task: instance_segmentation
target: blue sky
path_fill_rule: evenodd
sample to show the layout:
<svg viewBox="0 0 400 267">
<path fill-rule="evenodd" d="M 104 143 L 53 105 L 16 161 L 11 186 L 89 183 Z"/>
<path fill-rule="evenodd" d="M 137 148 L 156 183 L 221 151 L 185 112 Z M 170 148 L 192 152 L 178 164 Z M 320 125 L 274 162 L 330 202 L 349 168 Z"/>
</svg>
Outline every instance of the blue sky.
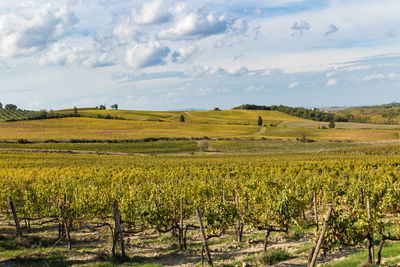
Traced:
<svg viewBox="0 0 400 267">
<path fill-rule="evenodd" d="M 400 0 L 287 0 L 241 1 L 237 0 L 197 1 L 154 0 L 146 1 L 106 0 L 66 0 L 0 1 L 0 102 L 16 104 L 23 109 L 54 109 L 117 104 L 124 109 L 169 110 L 187 108 L 229 108 L 245 103 L 315 107 L 381 104 L 400 100 Z"/>
</svg>

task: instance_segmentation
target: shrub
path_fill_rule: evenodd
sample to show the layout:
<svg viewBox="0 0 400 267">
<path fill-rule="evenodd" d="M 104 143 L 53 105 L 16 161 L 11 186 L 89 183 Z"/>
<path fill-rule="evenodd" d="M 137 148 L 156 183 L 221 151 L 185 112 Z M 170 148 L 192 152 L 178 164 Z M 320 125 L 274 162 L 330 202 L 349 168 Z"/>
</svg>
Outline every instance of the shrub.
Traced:
<svg viewBox="0 0 400 267">
<path fill-rule="evenodd" d="M 259 116 L 258 117 L 257 125 L 260 126 L 262 126 L 263 122 L 262 118 L 263 117 Z"/>
<path fill-rule="evenodd" d="M 208 149 L 209 145 L 207 141 L 203 140 L 202 140 L 198 142 L 198 145 L 201 151 L 206 151 Z"/>
<path fill-rule="evenodd" d="M 260 256 L 259 261 L 263 264 L 268 265 L 272 265 L 282 261 L 284 261 L 289 259 L 293 256 L 287 252 L 281 249 L 277 249 L 275 250 L 271 250 Z"/>
</svg>

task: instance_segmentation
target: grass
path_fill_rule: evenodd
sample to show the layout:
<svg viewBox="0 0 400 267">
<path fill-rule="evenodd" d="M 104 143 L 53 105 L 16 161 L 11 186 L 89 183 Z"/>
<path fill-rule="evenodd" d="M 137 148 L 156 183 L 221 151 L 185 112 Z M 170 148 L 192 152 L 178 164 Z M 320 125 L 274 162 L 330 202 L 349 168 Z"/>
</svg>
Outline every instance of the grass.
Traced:
<svg viewBox="0 0 400 267">
<path fill-rule="evenodd" d="M 400 263 L 399 250 L 400 252 L 400 242 L 395 243 L 393 242 L 386 242 L 382 250 L 382 263 L 386 265 L 387 264 L 392 265 Z M 343 260 L 338 261 L 333 263 L 322 265 L 328 267 L 337 267 L 358 266 L 361 264 L 366 262 L 367 256 L 367 250 L 362 250 L 362 251 L 355 253 L 352 255 L 347 257 Z M 375 247 L 375 260 L 377 257 L 377 247 Z M 369 266 L 375 266 L 374 264 Z"/>
<path fill-rule="evenodd" d="M 11 149 L 30 149 L 53 150 L 82 151 L 108 152 L 133 153 L 172 153 L 191 152 L 195 152 L 199 150 L 197 143 L 194 141 L 157 141 L 153 142 L 145 142 L 123 143 L 30 143 L 26 144 L 10 143 L 0 143 L 0 148 Z"/>
<path fill-rule="evenodd" d="M 288 259 L 292 258 L 292 255 L 285 251 L 281 249 L 273 249 L 275 250 L 270 250 L 265 253 L 260 255 L 259 258 L 259 262 L 262 264 L 268 265 L 272 265 L 282 261 L 288 260 Z"/>
</svg>

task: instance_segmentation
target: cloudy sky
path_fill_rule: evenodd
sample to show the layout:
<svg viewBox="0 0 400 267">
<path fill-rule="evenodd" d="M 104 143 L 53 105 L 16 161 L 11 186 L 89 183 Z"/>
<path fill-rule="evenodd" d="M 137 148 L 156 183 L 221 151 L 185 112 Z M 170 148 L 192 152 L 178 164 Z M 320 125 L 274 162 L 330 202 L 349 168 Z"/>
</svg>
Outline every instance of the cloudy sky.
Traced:
<svg viewBox="0 0 400 267">
<path fill-rule="evenodd" d="M 0 1 L 0 102 L 16 104 L 23 109 L 53 109 L 117 104 L 124 109 L 169 110 L 187 108 L 228 108 L 245 103 L 272 105 L 277 104 L 312 107 L 382 104 L 400 100 L 400 0 L 226 0 L 200 1 L 151 0 L 147 1 L 115 0 L 29 0 Z"/>
</svg>

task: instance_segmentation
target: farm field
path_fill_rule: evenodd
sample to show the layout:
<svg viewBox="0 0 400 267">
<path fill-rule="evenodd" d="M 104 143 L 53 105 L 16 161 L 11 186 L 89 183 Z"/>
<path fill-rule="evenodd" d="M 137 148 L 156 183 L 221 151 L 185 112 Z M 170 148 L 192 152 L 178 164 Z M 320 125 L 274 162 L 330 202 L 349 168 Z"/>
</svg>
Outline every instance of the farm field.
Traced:
<svg viewBox="0 0 400 267">
<path fill-rule="evenodd" d="M 162 137 L 171 138 L 250 138 L 293 139 L 305 137 L 315 140 L 366 141 L 399 140 L 399 127 L 395 125 L 386 125 L 351 123 L 337 123 L 337 127 L 333 129 L 318 129 L 317 125 L 322 126 L 326 124 L 302 119 L 276 111 L 260 111 L 238 110 L 214 111 L 166 112 L 103 110 L 90 109 L 81 111 L 91 113 L 92 117 L 75 117 L 28 121 L 0 122 L 0 140 L 7 141 L 15 141 L 19 139 L 25 139 L 29 141 L 44 141 L 49 140 L 66 141 L 71 139 L 94 140 L 138 140 L 148 138 L 158 138 Z M 105 114 L 111 114 L 116 117 L 126 119 L 104 119 Z M 257 119 L 260 115 L 263 119 L 263 126 L 257 126 Z M 177 121 L 184 114 L 185 122 Z M 101 114 L 102 118 L 95 117 Z"/>
<path fill-rule="evenodd" d="M 233 124 L 254 125 L 257 120 L 258 116 L 262 116 L 264 123 L 279 123 L 283 121 L 307 121 L 307 120 L 292 116 L 286 114 L 278 111 L 264 111 L 234 110 L 212 111 L 146 111 L 124 110 L 110 110 L 88 109 L 78 109 L 78 114 L 95 118 L 100 116 L 105 117 L 108 115 L 129 120 L 150 121 L 160 121 L 179 122 L 181 114 L 185 117 L 185 121 L 189 122 L 221 124 Z M 59 113 L 73 113 L 73 110 L 60 110 Z"/>
<path fill-rule="evenodd" d="M 307 256 L 315 241 L 316 235 L 314 195 L 319 203 L 317 208 L 319 231 L 323 228 L 324 220 L 333 204 L 333 211 L 325 242 L 326 256 L 320 255 L 317 262 L 329 266 L 356 266 L 366 260 L 366 240 L 363 233 L 373 231 L 376 243 L 375 254 L 382 237 L 395 235 L 398 230 L 399 176 L 399 156 L 320 154 L 291 154 L 263 155 L 246 154 L 216 155 L 211 154 L 158 156 L 80 155 L 0 152 L 0 212 L 0 261 L 3 265 L 16 266 L 21 265 L 40 266 L 44 264 L 68 266 L 112 266 L 122 264 L 126 266 L 195 266 L 201 264 L 202 242 L 196 208 L 200 210 L 208 241 L 208 245 L 214 266 L 234 266 L 246 264 L 257 266 L 273 265 L 280 266 L 294 265 L 303 266 L 307 264 Z M 383 247 L 381 262 L 385 265 L 400 263 L 396 253 L 400 248 L 400 242 L 386 240 Z M 114 257 L 111 229 L 116 229 L 112 210 L 116 200 L 119 208 L 125 254 L 122 258 L 121 239 L 117 240 Z M 22 237 L 17 238 L 15 224 L 10 207 L 10 196 L 20 222 Z M 366 201 L 370 201 L 372 221 L 367 220 Z M 61 239 L 65 225 L 70 237 Z M 184 240 L 182 235 L 181 229 L 188 229 Z M 68 250 L 68 239 L 72 246 Z M 243 230 L 240 235 L 237 227 Z M 359 194 L 361 189 L 365 194 Z"/>
<path fill-rule="evenodd" d="M 186 154 L 190 153 L 203 154 L 270 154 L 297 153 L 314 154 L 335 153 L 381 155 L 396 155 L 400 153 L 400 143 L 396 141 L 372 142 L 330 142 L 324 141 L 305 143 L 292 140 L 260 139 L 233 139 L 229 140 L 186 140 L 176 141 L 172 140 L 166 141 L 145 141 L 114 143 L 31 143 L 24 144 L 16 143 L 0 143 L 0 150 L 7 151 L 21 151 L 57 153 L 72 153 L 76 152 L 89 153 L 113 153 L 134 154 L 138 153 L 145 154 Z"/>
</svg>

